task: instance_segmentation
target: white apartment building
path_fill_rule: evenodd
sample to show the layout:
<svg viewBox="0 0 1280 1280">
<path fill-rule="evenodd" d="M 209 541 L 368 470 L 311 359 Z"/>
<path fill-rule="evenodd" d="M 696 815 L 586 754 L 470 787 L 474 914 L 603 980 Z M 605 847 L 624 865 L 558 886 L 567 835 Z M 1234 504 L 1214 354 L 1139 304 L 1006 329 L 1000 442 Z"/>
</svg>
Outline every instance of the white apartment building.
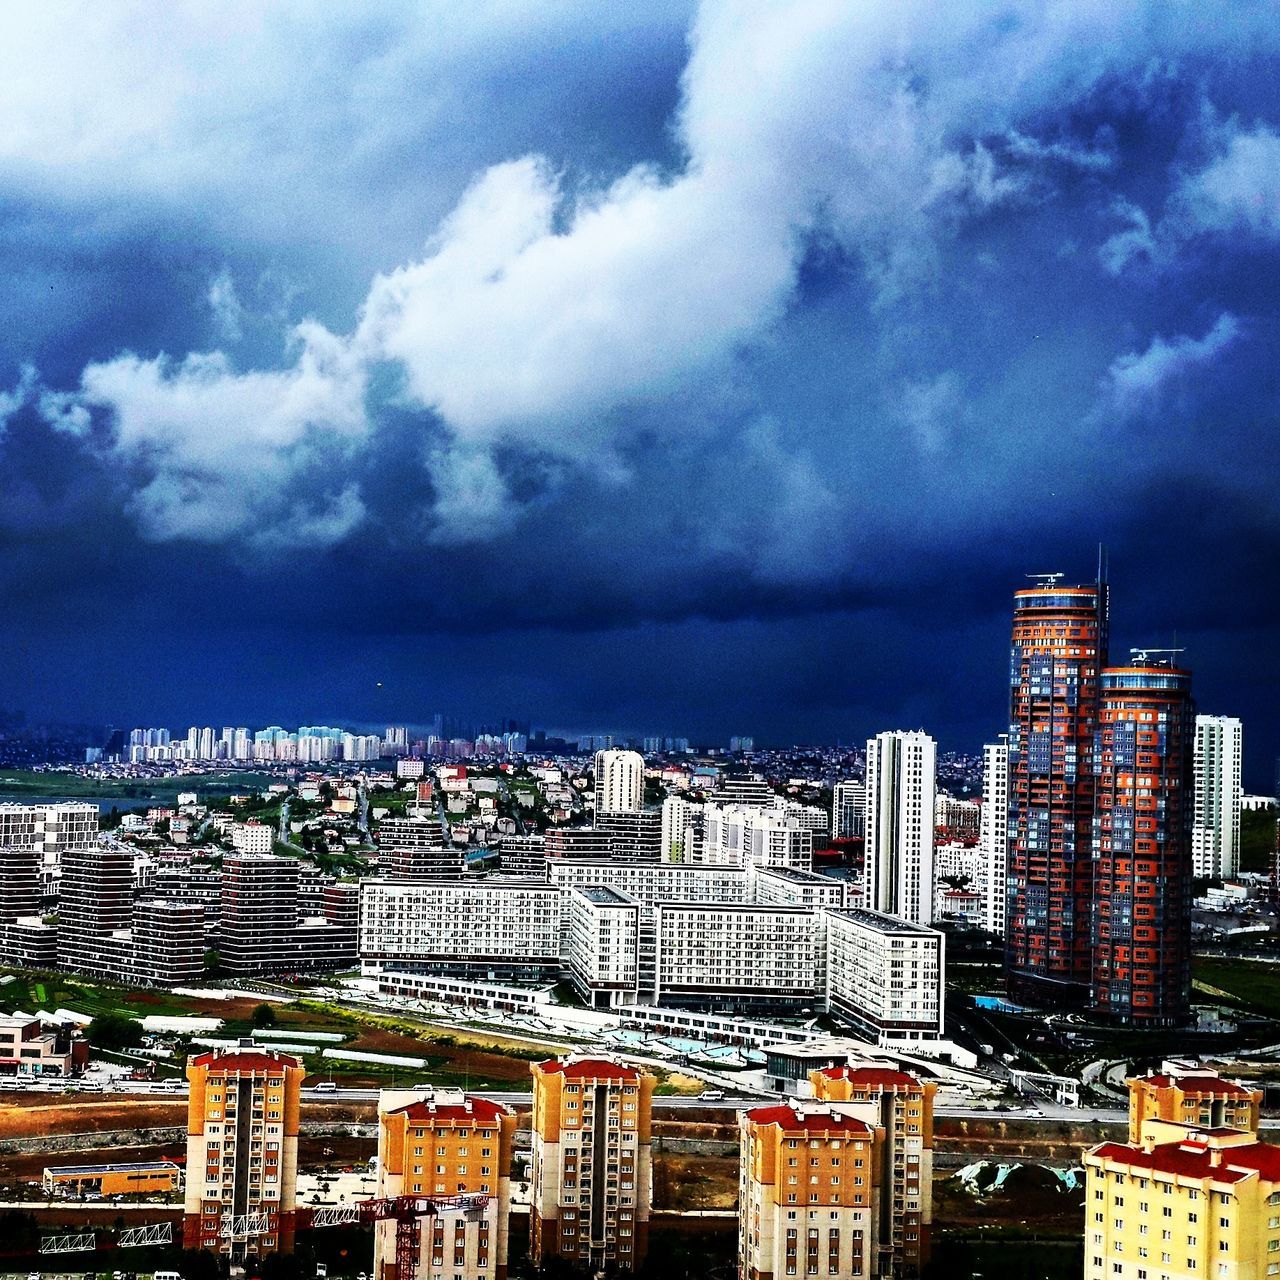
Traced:
<svg viewBox="0 0 1280 1280">
<path fill-rule="evenodd" d="M 620 863 L 604 860 L 572 859 L 547 859 L 547 873 L 551 883 L 563 891 L 591 885 L 607 886 L 636 900 L 646 907 L 661 901 L 738 903 L 751 901 L 752 887 L 750 875 L 746 867 L 653 863 Z"/>
<path fill-rule="evenodd" d="M 863 909 L 826 910 L 827 979 L 826 1004 L 828 1011 L 842 1017 L 882 1047 L 905 1041 L 937 1039 L 943 1034 L 945 939 L 940 931 Z"/>
<path fill-rule="evenodd" d="M 1240 719 L 1197 714 L 1195 725 L 1194 760 L 1194 810 L 1192 834 L 1193 874 L 1198 877 L 1225 878 L 1238 874 L 1241 842 L 1242 760 L 1242 725 Z"/>
<path fill-rule="evenodd" d="M 924 732 L 893 731 L 878 735 L 867 743 L 864 902 L 865 908 L 925 925 L 932 919 L 933 887 L 934 816 L 936 788 L 936 743 Z"/>
<path fill-rule="evenodd" d="M 567 925 L 568 965 L 571 982 L 591 1007 L 608 1008 L 634 1001 L 638 988 L 638 962 L 641 907 L 637 901 L 611 888 L 600 886 L 577 887 L 565 896 L 563 911 Z"/>
<path fill-rule="evenodd" d="M 866 793 L 864 782 L 850 779 L 836 783 L 833 792 L 833 802 L 831 822 L 831 833 L 834 839 L 861 838 L 865 831 Z"/>
<path fill-rule="evenodd" d="M 615 749 L 597 751 L 594 760 L 594 789 L 596 814 L 637 811 L 643 808 L 644 786 L 644 759 L 638 752 Z"/>
<path fill-rule="evenodd" d="M 984 917 L 987 898 L 987 869 L 984 851 L 980 847 L 952 841 L 935 844 L 934 858 L 935 874 L 935 887 L 932 920 L 941 919 L 944 911 L 943 900 L 952 887 L 947 881 L 966 881 L 966 888 L 982 896 Z"/>
<path fill-rule="evenodd" d="M 786 868 L 771 868 L 753 871 L 752 882 L 754 887 L 753 900 L 759 904 L 802 906 L 812 908 L 843 907 L 846 903 L 848 882 L 828 876 Z"/>
<path fill-rule="evenodd" d="M 274 829 L 266 824 L 251 821 L 235 824 L 231 832 L 233 848 L 239 853 L 270 854 L 274 850 Z"/>
<path fill-rule="evenodd" d="M 806 908 L 752 904 L 660 903 L 657 907 L 657 1002 L 710 1001 L 732 1006 L 780 1003 L 815 1003 L 820 997 L 820 914 Z"/>
<path fill-rule="evenodd" d="M 1000 735 L 997 742 L 983 745 L 983 800 L 980 821 L 979 846 L 984 866 L 983 890 L 984 894 L 984 928 L 988 931 L 1003 936 L 1006 924 L 1008 825 L 1009 813 L 1009 752 L 1007 735 Z"/>
<path fill-rule="evenodd" d="M 707 864 L 764 867 L 788 867 L 807 871 L 812 869 L 813 830 L 783 808 L 733 804 L 723 805 L 707 804 L 704 810 L 704 831 L 699 860 Z"/>
<path fill-rule="evenodd" d="M 375 976 L 390 972 L 472 972 L 478 976 L 523 975 L 561 968 L 561 890 L 553 884 L 498 876 L 494 879 L 399 882 L 375 879 L 361 883 L 359 947 L 364 972 Z"/>
<path fill-rule="evenodd" d="M 678 794 L 665 798 L 662 808 L 662 860 L 671 863 L 696 862 L 700 860 L 703 829 L 703 804 L 691 802 Z"/>
<path fill-rule="evenodd" d="M 62 856 L 67 851 L 90 849 L 97 843 L 99 828 L 99 813 L 97 805 L 81 802 L 64 802 L 38 805 L 0 804 L 0 847 L 35 851 L 38 857 L 41 892 L 47 895 L 56 892 Z"/>
</svg>

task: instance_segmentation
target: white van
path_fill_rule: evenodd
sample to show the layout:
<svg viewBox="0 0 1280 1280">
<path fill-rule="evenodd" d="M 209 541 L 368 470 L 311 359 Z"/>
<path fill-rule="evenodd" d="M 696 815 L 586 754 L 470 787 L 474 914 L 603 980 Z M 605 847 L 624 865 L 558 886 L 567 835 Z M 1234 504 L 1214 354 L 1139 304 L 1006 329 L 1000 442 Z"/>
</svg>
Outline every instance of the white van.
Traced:
<svg viewBox="0 0 1280 1280">
<path fill-rule="evenodd" d="M 184 1280 L 180 1272 L 172 1270 L 157 1270 L 153 1276 L 153 1280 Z"/>
</svg>

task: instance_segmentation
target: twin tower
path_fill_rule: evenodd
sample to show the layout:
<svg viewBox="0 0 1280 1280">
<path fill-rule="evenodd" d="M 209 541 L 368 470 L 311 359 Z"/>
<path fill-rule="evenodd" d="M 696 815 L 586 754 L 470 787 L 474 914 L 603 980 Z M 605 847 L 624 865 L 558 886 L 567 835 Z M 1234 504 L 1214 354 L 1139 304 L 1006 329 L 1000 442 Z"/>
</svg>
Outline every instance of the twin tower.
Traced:
<svg viewBox="0 0 1280 1280">
<path fill-rule="evenodd" d="M 1135 651 L 1125 665 L 1109 665 L 1109 602 L 1106 582 L 1067 587 L 1049 574 L 1038 585 L 1015 593 L 1010 672 L 1009 799 L 1005 973 L 1011 997 L 1034 1005 L 1087 1007 L 1100 1016 L 1133 1026 L 1176 1026 L 1188 1021 L 1190 1010 L 1191 837 L 1195 719 L 1190 672 L 1173 663 L 1171 652 Z"/>
</svg>

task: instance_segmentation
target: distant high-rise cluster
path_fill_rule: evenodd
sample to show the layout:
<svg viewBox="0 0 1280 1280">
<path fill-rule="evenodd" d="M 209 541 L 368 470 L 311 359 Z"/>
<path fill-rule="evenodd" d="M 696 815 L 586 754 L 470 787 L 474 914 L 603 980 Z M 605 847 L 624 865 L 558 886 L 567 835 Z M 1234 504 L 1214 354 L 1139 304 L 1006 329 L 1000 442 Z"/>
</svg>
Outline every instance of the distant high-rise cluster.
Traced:
<svg viewBox="0 0 1280 1280">
<path fill-rule="evenodd" d="M 1056 575 L 1045 575 L 1037 585 L 1016 592 L 1011 650 L 1008 779 L 1006 970 L 1010 995 L 1032 1003 L 1089 1005 L 1097 1012 L 1133 1025 L 1178 1025 L 1190 1015 L 1189 937 L 1194 735 L 1190 677 L 1165 651 L 1137 652 L 1127 665 L 1108 665 L 1109 608 L 1106 582 L 1066 587 Z M 989 748 L 989 782 L 994 800 L 1001 794 L 1000 748 Z M 996 829 L 987 831 L 992 861 L 998 861 Z"/>
</svg>

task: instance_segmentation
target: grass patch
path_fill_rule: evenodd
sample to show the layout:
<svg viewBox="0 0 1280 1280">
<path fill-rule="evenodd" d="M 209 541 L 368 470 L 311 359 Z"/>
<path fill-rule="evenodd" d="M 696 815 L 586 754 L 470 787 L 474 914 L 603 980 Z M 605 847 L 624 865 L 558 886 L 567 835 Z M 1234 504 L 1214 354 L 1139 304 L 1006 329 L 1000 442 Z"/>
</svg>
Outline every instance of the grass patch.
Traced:
<svg viewBox="0 0 1280 1280">
<path fill-rule="evenodd" d="M 1280 965 L 1240 959 L 1219 957 L 1195 957 L 1193 975 L 1196 989 L 1224 1002 L 1274 1018 L 1280 1018 Z"/>
</svg>

